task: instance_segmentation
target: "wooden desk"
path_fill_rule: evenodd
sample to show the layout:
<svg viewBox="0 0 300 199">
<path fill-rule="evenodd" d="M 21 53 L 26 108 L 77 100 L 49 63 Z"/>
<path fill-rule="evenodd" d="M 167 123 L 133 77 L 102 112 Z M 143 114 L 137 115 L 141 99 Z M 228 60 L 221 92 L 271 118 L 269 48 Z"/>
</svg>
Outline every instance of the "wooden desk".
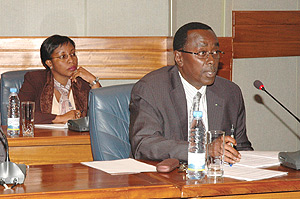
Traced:
<svg viewBox="0 0 300 199">
<path fill-rule="evenodd" d="M 250 182 L 237 180 L 229 178 L 221 178 L 216 182 L 207 178 L 200 181 L 190 181 L 185 179 L 185 173 L 180 173 L 176 170 L 170 173 L 165 174 L 159 173 L 145 173 L 125 175 L 110 175 L 104 172 L 79 164 L 64 164 L 62 165 L 40 165 L 30 166 L 27 172 L 27 176 L 23 185 L 18 185 L 12 190 L 5 190 L 0 186 L 0 197 L 13 198 L 108 198 L 178 198 L 182 197 L 186 198 L 191 197 L 226 199 L 240 198 L 244 199 L 261 198 L 269 199 L 280 198 L 300 198 L 300 172 L 280 166 L 270 168 L 274 170 L 289 171 L 288 175 L 280 177 L 257 181 Z M 149 163 L 156 164 L 154 162 Z"/>
<path fill-rule="evenodd" d="M 180 190 L 172 184 L 152 177 L 153 173 L 146 173 L 126 175 L 111 175 L 101 171 L 79 164 L 66 164 L 64 165 L 42 165 L 32 166 L 27 170 L 28 174 L 23 185 L 18 185 L 12 190 L 5 190 L 0 186 L 0 198 L 3 197 L 12 199 L 27 198 L 33 199 L 50 198 L 73 198 L 147 198 L 165 198 L 180 197 Z"/>
<path fill-rule="evenodd" d="M 181 197 L 187 198 L 192 197 L 210 198 L 227 199 L 244 199 L 263 198 L 267 199 L 282 198 L 300 198 L 300 171 L 298 171 L 281 166 L 267 168 L 271 170 L 283 171 L 287 171 L 288 175 L 285 176 L 256 181 L 252 181 L 248 182 L 229 178 L 210 179 L 206 177 L 206 178 L 200 181 L 190 181 L 185 179 L 185 174 L 177 174 L 173 172 L 170 174 L 163 176 L 168 178 L 168 182 L 172 183 L 181 188 Z"/>
<path fill-rule="evenodd" d="M 10 158 L 12 162 L 25 164 L 28 165 L 56 164 L 75 163 L 93 160 L 92 156 L 90 140 L 89 132 L 78 132 L 70 131 L 67 129 L 43 129 L 35 128 L 35 133 L 34 137 L 26 137 L 8 138 Z M 3 126 L 4 133 L 8 127 Z"/>
</svg>

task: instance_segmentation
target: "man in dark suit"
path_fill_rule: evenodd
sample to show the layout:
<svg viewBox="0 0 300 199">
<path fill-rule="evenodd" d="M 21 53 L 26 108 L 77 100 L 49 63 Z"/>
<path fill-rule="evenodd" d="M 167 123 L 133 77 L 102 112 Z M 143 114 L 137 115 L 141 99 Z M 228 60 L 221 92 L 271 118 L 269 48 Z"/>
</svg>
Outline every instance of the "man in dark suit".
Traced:
<svg viewBox="0 0 300 199">
<path fill-rule="evenodd" d="M 225 141 L 225 161 L 232 163 L 238 162 L 241 156 L 238 150 L 253 150 L 246 134 L 245 108 L 241 90 L 237 85 L 230 81 L 220 77 L 216 76 L 219 62 L 220 54 L 218 38 L 210 27 L 201 23 L 193 22 L 183 26 L 175 33 L 173 44 L 174 55 L 176 64 L 175 66 L 167 66 L 152 72 L 148 74 L 137 82 L 133 88 L 131 95 L 130 110 L 130 127 L 129 127 L 132 156 L 137 159 L 164 160 L 162 159 L 173 158 L 186 161 L 188 156 L 188 122 L 189 114 L 193 98 L 197 92 L 201 93 L 200 109 L 203 113 L 203 120 L 207 130 L 222 130 L 226 132 Z M 235 139 L 229 136 L 233 125 L 234 131 Z M 231 144 L 235 145 L 236 149 L 231 146 Z"/>
</svg>

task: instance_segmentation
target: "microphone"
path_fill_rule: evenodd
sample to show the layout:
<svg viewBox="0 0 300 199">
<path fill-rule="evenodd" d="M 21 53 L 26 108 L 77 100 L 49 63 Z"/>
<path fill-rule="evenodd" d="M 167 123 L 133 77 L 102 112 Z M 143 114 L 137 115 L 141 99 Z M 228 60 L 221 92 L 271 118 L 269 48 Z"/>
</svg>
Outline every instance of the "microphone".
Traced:
<svg viewBox="0 0 300 199">
<path fill-rule="evenodd" d="M 262 82 L 258 80 L 255 80 L 253 84 L 257 89 L 264 91 L 272 98 L 282 107 L 289 113 L 300 123 L 300 119 L 295 115 L 280 102 L 267 91 L 264 86 Z"/>
<path fill-rule="evenodd" d="M 26 165 L 24 164 L 18 164 L 11 162 L 10 161 L 9 156 L 9 152 L 8 141 L 6 136 L 3 132 L 3 130 L 0 126 L 0 131 L 3 138 L 6 151 L 6 158 L 5 162 L 0 163 L 0 184 L 4 186 L 5 187 L 7 187 L 6 183 L 7 184 L 13 184 L 12 188 L 18 184 L 23 184 L 25 179 L 26 173 Z"/>
<path fill-rule="evenodd" d="M 300 170 L 300 149 L 299 151 L 293 152 L 279 152 L 278 157 L 279 160 L 282 165 L 284 166 L 298 170 Z M 255 88 L 264 91 L 273 99 L 282 107 L 289 113 L 299 122 L 300 122 L 300 119 L 295 115 L 281 103 L 266 90 L 262 82 L 258 80 L 255 80 L 253 84 Z"/>
</svg>

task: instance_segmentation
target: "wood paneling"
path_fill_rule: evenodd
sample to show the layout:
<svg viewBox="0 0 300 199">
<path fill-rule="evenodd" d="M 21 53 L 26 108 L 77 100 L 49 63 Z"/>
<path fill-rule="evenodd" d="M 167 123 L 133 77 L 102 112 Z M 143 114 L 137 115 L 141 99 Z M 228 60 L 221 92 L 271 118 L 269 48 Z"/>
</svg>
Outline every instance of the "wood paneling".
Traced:
<svg viewBox="0 0 300 199">
<path fill-rule="evenodd" d="M 20 164 L 32 165 L 55 164 L 75 163 L 91 161 L 93 160 L 91 149 L 90 137 L 88 132 L 77 132 L 71 131 L 67 129 L 45 129 L 35 128 L 34 137 L 22 137 L 22 136 L 14 138 L 8 138 L 10 157 L 10 161 Z M 2 127 L 6 133 L 7 126 L 2 126 Z"/>
<path fill-rule="evenodd" d="M 28 146 L 10 147 L 10 159 L 11 161 L 19 164 L 34 165 L 57 164 L 77 163 L 82 162 L 88 162 L 93 160 L 91 150 L 91 146 L 88 144 L 77 145 L 70 142 L 65 145 L 55 145 L 51 146 L 47 145 L 43 146 Z"/>
<path fill-rule="evenodd" d="M 219 37 L 220 50 L 222 50 L 225 54 L 222 55 L 220 59 L 220 62 L 219 66 L 218 75 L 230 80 L 232 80 L 232 60 L 233 60 L 232 56 L 233 52 L 232 45 L 232 38 L 230 37 Z"/>
<path fill-rule="evenodd" d="M 267 57 L 300 56 L 300 11 L 233 11 L 233 58 L 244 58 Z"/>
<path fill-rule="evenodd" d="M 283 25 L 287 25 L 300 24 L 300 12 L 298 11 L 233 11 L 233 25 Z"/>
<path fill-rule="evenodd" d="M 168 64 L 168 60 L 173 60 L 166 58 L 172 50 L 168 46 L 168 37 L 74 37 L 73 39 L 76 44 L 77 53 L 78 55 L 79 65 L 84 67 L 95 75 L 103 79 L 139 79 L 147 73 L 155 69 L 157 69 Z M 0 73 L 11 70 L 20 70 L 36 68 L 43 68 L 40 61 L 39 48 L 45 38 L 37 37 L 30 37 L 16 38 L 6 37 L 4 38 L 0 38 Z"/>
<path fill-rule="evenodd" d="M 79 65 L 84 67 L 95 75 L 103 79 L 139 79 L 149 72 L 167 65 L 174 65 L 173 51 L 172 48 L 173 38 L 169 37 L 73 37 L 74 42 L 76 43 Z M 46 37 L 0 37 L 0 74 L 7 71 L 16 70 L 21 70 L 39 68 L 43 68 L 40 59 L 39 48 Z M 222 50 L 227 52 L 221 60 L 222 62 L 219 74 L 227 79 L 231 79 L 232 47 L 231 38 L 220 38 Z"/>
</svg>

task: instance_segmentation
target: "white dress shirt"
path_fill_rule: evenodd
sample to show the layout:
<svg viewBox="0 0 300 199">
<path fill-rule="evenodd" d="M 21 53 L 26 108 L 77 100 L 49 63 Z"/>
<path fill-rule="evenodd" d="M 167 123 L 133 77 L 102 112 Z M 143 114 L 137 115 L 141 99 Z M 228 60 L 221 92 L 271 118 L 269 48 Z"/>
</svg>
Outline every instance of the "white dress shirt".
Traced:
<svg viewBox="0 0 300 199">
<path fill-rule="evenodd" d="M 207 86 L 203 86 L 198 90 L 184 79 L 179 71 L 179 75 L 181 79 L 185 93 L 186 97 L 187 104 L 187 108 L 188 118 L 190 117 L 190 109 L 191 109 L 194 96 L 199 92 L 201 93 L 200 106 L 200 111 L 202 111 L 203 115 L 202 119 L 206 129 L 207 132 L 208 128 L 208 122 L 207 109 L 206 90 Z M 189 121 L 188 123 L 188 129 L 187 129 L 189 132 L 190 125 Z"/>
</svg>

